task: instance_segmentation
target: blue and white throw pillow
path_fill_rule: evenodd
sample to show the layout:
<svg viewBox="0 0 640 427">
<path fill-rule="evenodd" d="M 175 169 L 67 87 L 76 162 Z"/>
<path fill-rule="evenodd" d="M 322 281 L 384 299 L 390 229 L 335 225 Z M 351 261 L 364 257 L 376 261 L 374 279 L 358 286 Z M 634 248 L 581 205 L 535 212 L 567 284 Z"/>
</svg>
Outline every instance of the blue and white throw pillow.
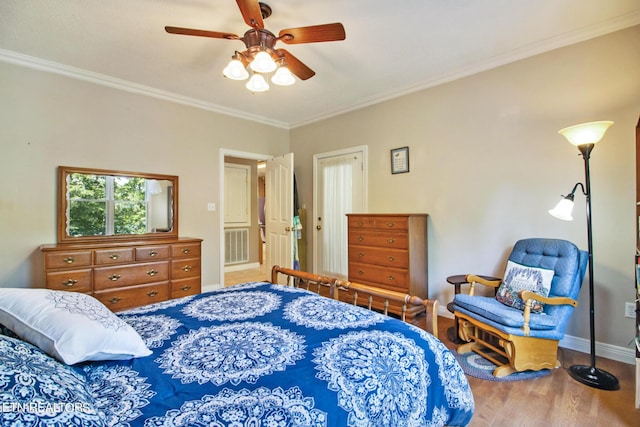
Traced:
<svg viewBox="0 0 640 427">
<path fill-rule="evenodd" d="M 38 347 L 46 353 L 67 364 L 72 364 L 92 360 L 121 360 L 147 356 L 151 353 L 138 333 L 129 325 L 96 299 L 91 296 L 81 293 L 43 289 L 13 288 L 0 288 L 0 322 L 24 340 Z"/>
<path fill-rule="evenodd" d="M 520 291 L 529 290 L 544 297 L 549 295 L 551 284 L 554 274 L 553 270 L 531 267 L 519 264 L 512 261 L 508 261 L 503 281 L 496 294 L 496 299 L 506 305 L 521 310 L 525 310 L 525 303 L 519 296 Z M 534 300 L 531 312 L 540 314 L 543 310 L 543 304 Z"/>
<path fill-rule="evenodd" d="M 0 359 L 2 367 L 0 371 L 0 426 L 68 426 L 73 425 L 91 427 L 105 426 L 104 415 L 97 408 L 87 385 L 85 377 L 70 367 L 60 363 L 30 344 L 18 339 L 0 335 Z"/>
</svg>

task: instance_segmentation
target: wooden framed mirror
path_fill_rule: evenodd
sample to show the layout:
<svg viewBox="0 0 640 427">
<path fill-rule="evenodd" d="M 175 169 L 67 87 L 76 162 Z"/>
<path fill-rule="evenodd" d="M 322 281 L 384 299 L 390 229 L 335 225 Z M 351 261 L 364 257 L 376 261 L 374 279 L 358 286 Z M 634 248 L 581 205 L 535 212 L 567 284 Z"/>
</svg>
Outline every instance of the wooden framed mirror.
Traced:
<svg viewBox="0 0 640 427">
<path fill-rule="evenodd" d="M 114 241 L 178 238 L 178 176 L 145 173 L 58 166 L 58 198 L 57 223 L 58 243 L 105 242 Z"/>
</svg>

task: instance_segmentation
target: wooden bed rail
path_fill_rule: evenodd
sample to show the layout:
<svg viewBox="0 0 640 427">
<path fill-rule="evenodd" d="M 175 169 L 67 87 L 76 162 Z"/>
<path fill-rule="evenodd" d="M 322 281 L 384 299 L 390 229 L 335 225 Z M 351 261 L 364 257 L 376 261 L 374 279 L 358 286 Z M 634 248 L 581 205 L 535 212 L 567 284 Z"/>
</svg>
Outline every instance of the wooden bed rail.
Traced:
<svg viewBox="0 0 640 427">
<path fill-rule="evenodd" d="M 436 300 L 423 299 L 419 297 L 349 281 L 345 281 L 338 279 L 285 268 L 274 265 L 271 272 L 271 283 L 278 283 L 278 274 L 286 275 L 286 285 L 304 288 L 329 297 L 372 309 L 373 301 L 383 301 L 383 313 L 387 315 L 387 308 L 390 301 L 402 306 L 401 320 L 405 321 L 405 315 L 408 306 L 423 306 L 425 311 L 424 318 L 424 329 L 438 337 L 437 316 L 440 303 Z"/>
</svg>

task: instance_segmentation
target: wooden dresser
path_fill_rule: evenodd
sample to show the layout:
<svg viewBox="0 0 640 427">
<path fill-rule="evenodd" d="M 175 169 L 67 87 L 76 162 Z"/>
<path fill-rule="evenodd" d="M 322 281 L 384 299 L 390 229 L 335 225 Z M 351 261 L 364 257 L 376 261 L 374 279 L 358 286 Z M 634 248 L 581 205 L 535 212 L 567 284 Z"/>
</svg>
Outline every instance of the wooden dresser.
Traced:
<svg viewBox="0 0 640 427">
<path fill-rule="evenodd" d="M 428 294 L 427 214 L 348 214 L 348 280 L 355 282 L 383 287 L 388 289 L 426 298 Z M 415 307 L 412 311 L 408 311 L 407 315 L 412 322 L 420 307 Z M 400 307 L 390 307 L 389 311 L 400 314 Z"/>
<path fill-rule="evenodd" d="M 51 289 L 83 292 L 94 296 L 112 310 L 116 311 L 194 294 L 201 292 L 201 239 L 189 238 L 130 242 L 44 245 L 40 247 L 43 254 L 47 288 Z"/>
</svg>

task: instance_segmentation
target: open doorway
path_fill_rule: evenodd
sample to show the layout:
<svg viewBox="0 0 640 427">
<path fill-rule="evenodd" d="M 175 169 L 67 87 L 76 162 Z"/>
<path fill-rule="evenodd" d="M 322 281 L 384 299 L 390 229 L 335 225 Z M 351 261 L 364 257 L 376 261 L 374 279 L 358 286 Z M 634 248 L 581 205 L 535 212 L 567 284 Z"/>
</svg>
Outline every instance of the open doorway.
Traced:
<svg viewBox="0 0 640 427">
<path fill-rule="evenodd" d="M 268 278 L 269 273 L 265 262 L 266 248 L 262 244 L 262 236 L 259 216 L 260 200 L 260 193 L 264 198 L 264 172 L 259 170 L 258 165 L 273 156 L 257 153 L 243 152 L 226 149 L 220 149 L 220 198 L 219 209 L 220 249 L 220 274 L 219 283 L 223 286 L 230 284 L 251 281 L 264 280 Z M 244 174 L 252 182 L 242 190 L 247 192 L 248 200 L 243 196 L 238 197 L 236 192 L 229 189 L 234 185 L 233 181 L 241 182 Z M 247 211 L 243 221 L 242 211 L 245 199 Z M 260 190 L 259 178 L 262 174 L 263 191 Z M 226 205 L 233 206 L 230 212 Z"/>
</svg>

